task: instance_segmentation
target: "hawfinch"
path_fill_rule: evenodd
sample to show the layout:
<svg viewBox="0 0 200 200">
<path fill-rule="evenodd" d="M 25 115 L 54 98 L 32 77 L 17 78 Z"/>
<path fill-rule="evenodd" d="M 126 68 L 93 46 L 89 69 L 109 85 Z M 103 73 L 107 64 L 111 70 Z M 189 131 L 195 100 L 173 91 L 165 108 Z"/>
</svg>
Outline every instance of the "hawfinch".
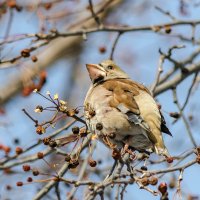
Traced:
<svg viewBox="0 0 200 200">
<path fill-rule="evenodd" d="M 118 66 L 111 60 L 106 60 L 98 64 L 86 64 L 92 84 L 92 85 L 87 93 L 84 104 L 84 109 L 87 126 L 90 132 L 95 133 L 102 142 L 111 148 L 122 148 L 126 145 L 129 149 L 136 150 L 140 152 L 150 153 L 153 152 L 166 157 L 170 157 L 168 151 L 163 142 L 162 132 L 172 135 L 167 127 L 164 119 L 154 99 L 148 89 L 144 86 L 130 79 L 128 75 Z"/>
</svg>

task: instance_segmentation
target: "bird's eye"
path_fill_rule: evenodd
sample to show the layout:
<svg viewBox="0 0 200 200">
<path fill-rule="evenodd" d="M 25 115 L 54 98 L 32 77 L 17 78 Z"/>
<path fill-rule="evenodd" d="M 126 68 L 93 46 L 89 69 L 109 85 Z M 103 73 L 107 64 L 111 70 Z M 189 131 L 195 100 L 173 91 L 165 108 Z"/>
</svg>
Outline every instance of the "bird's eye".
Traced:
<svg viewBox="0 0 200 200">
<path fill-rule="evenodd" d="M 107 68 L 110 70 L 114 69 L 113 68 L 112 64 L 111 66 L 110 64 Z"/>
</svg>

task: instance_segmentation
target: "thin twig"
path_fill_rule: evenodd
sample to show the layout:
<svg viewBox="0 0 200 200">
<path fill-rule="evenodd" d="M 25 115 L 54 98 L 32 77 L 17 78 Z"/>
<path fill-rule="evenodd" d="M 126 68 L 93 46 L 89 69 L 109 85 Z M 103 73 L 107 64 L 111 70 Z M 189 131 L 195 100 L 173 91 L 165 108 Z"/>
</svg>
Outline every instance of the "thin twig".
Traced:
<svg viewBox="0 0 200 200">
<path fill-rule="evenodd" d="M 115 60 L 113 58 L 114 52 L 116 48 L 118 42 L 121 35 L 121 32 L 118 32 L 117 37 L 116 37 L 111 50 L 110 59 L 113 60 Z"/>
<path fill-rule="evenodd" d="M 176 89 L 175 87 L 173 90 L 172 88 L 173 94 L 174 102 L 177 106 L 179 110 L 180 115 L 182 118 L 184 123 L 189 137 L 191 141 L 195 148 L 196 147 L 197 147 L 196 141 L 195 140 L 193 136 L 188 122 L 187 121 L 187 120 L 182 110 L 181 109 L 180 103 L 179 102 L 177 98 L 177 94 Z"/>
<path fill-rule="evenodd" d="M 158 11 L 172 19 L 173 21 L 177 21 L 177 19 L 173 16 L 172 15 L 169 11 L 166 11 L 161 8 L 157 6 L 155 6 L 155 9 L 158 10 Z"/>
<path fill-rule="evenodd" d="M 95 13 L 93 5 L 92 0 L 89 0 L 89 6 L 91 7 L 89 7 L 92 14 L 92 16 L 99 27 L 101 24 L 101 23 L 100 19 L 96 13 Z"/>
</svg>

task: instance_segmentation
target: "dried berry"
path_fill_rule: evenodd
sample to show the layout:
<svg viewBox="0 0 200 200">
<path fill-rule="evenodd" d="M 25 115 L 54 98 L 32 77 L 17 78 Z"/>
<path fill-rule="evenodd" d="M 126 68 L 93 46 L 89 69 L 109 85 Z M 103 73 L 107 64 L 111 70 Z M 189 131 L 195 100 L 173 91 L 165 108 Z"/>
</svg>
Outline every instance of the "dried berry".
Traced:
<svg viewBox="0 0 200 200">
<path fill-rule="evenodd" d="M 71 169 L 75 168 L 79 165 L 79 161 L 75 159 L 71 159 L 70 161 L 69 168 Z"/>
<path fill-rule="evenodd" d="M 38 60 L 39 59 L 35 56 L 32 56 L 31 59 L 33 62 L 37 62 Z"/>
<path fill-rule="evenodd" d="M 79 114 L 79 110 L 77 109 L 75 109 L 75 114 Z"/>
<path fill-rule="evenodd" d="M 38 127 L 37 125 L 36 132 L 36 133 L 40 135 L 46 132 L 45 128 L 43 126 L 39 125 Z"/>
<path fill-rule="evenodd" d="M 57 144 L 55 140 L 50 140 L 49 142 L 49 146 L 53 148 L 57 147 Z"/>
<path fill-rule="evenodd" d="M 42 159 L 44 156 L 45 155 L 41 152 L 38 152 L 37 155 L 38 159 Z"/>
<path fill-rule="evenodd" d="M 49 145 L 49 143 L 51 140 L 51 138 L 47 138 L 49 137 L 43 139 L 43 144 L 45 145 Z"/>
<path fill-rule="evenodd" d="M 21 56 L 25 58 L 30 56 L 30 49 L 23 49 L 21 52 Z"/>
<path fill-rule="evenodd" d="M 16 8 L 17 4 L 16 5 L 16 0 L 8 0 L 7 2 L 7 6 L 11 8 Z"/>
<path fill-rule="evenodd" d="M 199 154 L 196 158 L 196 161 L 199 165 L 200 163 L 200 156 Z"/>
<path fill-rule="evenodd" d="M 102 123 L 97 123 L 96 125 L 96 129 L 100 131 L 101 129 L 102 131 L 103 127 Z"/>
<path fill-rule="evenodd" d="M 32 182 L 33 181 L 32 177 L 28 177 L 27 180 L 27 182 Z"/>
<path fill-rule="evenodd" d="M 20 142 L 21 141 L 17 138 L 16 138 L 13 140 L 14 144 L 19 144 Z"/>
<path fill-rule="evenodd" d="M 167 25 L 163 28 L 165 28 L 165 32 L 168 34 L 171 33 L 172 29 L 171 30 L 171 26 Z"/>
<path fill-rule="evenodd" d="M 147 167 L 146 166 L 142 166 L 141 169 L 142 170 L 147 171 Z"/>
<path fill-rule="evenodd" d="M 11 150 L 11 148 L 7 146 L 4 146 L 3 150 L 4 150 L 6 154 L 9 154 Z"/>
<path fill-rule="evenodd" d="M 20 147 L 16 147 L 15 151 L 17 155 L 21 154 L 23 151 L 24 150 Z"/>
<path fill-rule="evenodd" d="M 158 186 L 158 190 L 162 193 L 163 196 L 167 191 L 167 184 L 164 182 L 160 183 L 160 185 Z"/>
<path fill-rule="evenodd" d="M 106 52 L 106 47 L 105 46 L 101 46 L 100 48 L 99 46 L 99 52 L 103 54 L 104 53 Z"/>
<path fill-rule="evenodd" d="M 119 150 L 115 149 L 113 149 L 112 156 L 115 160 L 117 160 L 121 158 L 121 154 Z"/>
<path fill-rule="evenodd" d="M 31 168 L 30 165 L 23 165 L 23 167 L 22 165 L 23 169 L 25 172 L 30 171 Z"/>
<path fill-rule="evenodd" d="M 176 112 L 170 112 L 169 115 L 174 118 L 177 119 L 180 117 L 180 114 Z"/>
<path fill-rule="evenodd" d="M 79 130 L 80 130 L 78 126 L 76 126 L 72 128 L 73 135 L 74 134 L 79 134 Z"/>
<path fill-rule="evenodd" d="M 69 110 L 66 112 L 67 116 L 71 117 L 75 115 L 76 114 L 75 109 L 70 109 L 72 110 Z"/>
<path fill-rule="evenodd" d="M 174 157 L 167 157 L 166 160 L 168 163 L 172 163 L 174 159 L 172 158 Z"/>
<path fill-rule="evenodd" d="M 150 176 L 149 183 L 149 184 L 154 185 L 156 185 L 158 182 L 158 178 L 154 176 L 152 176 L 151 178 Z"/>
<path fill-rule="evenodd" d="M 68 153 L 65 157 L 65 161 L 68 162 L 72 159 L 71 158 L 69 154 Z"/>
<path fill-rule="evenodd" d="M 6 188 L 7 190 L 11 190 L 12 188 L 10 185 L 6 185 Z"/>
<path fill-rule="evenodd" d="M 48 2 L 50 3 L 45 3 L 44 6 L 45 9 L 47 10 L 51 9 L 52 5 L 52 3 Z"/>
<path fill-rule="evenodd" d="M 32 173 L 34 177 L 35 176 L 38 176 L 39 175 L 39 171 L 37 169 L 33 169 Z"/>
<path fill-rule="evenodd" d="M 96 114 L 97 113 L 93 110 L 89 110 L 89 113 L 90 117 L 94 117 Z"/>
<path fill-rule="evenodd" d="M 97 163 L 95 160 L 91 159 L 88 161 L 90 166 L 92 167 L 96 167 Z"/>
<path fill-rule="evenodd" d="M 15 184 L 20 187 L 23 186 L 23 182 L 20 181 Z"/>
<path fill-rule="evenodd" d="M 140 180 L 140 181 L 143 186 L 145 186 L 149 185 L 149 181 L 147 177 L 145 177 Z"/>
</svg>

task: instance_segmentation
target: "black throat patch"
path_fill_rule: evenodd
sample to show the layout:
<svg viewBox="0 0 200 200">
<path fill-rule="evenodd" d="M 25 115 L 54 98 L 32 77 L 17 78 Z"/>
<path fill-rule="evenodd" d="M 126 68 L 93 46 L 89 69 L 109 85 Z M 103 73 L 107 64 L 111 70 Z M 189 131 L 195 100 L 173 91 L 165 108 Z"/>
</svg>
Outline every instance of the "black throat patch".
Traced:
<svg viewBox="0 0 200 200">
<path fill-rule="evenodd" d="M 93 84 L 99 83 L 103 81 L 104 81 L 104 77 L 102 76 L 100 76 L 96 78 L 93 82 Z"/>
</svg>

